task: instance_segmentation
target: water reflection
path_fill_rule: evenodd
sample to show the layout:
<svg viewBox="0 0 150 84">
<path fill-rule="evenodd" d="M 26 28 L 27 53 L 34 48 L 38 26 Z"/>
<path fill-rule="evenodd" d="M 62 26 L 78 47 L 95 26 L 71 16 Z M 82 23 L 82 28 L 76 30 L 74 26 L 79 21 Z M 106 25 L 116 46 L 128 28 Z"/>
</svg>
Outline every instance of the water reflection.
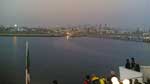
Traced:
<svg viewBox="0 0 150 84">
<path fill-rule="evenodd" d="M 17 37 L 15 35 L 13 38 L 13 45 L 16 46 L 17 44 Z"/>
<path fill-rule="evenodd" d="M 13 45 L 13 51 L 12 49 L 13 52 L 13 56 L 15 57 L 13 57 L 15 65 L 16 65 L 17 55 L 17 37 L 15 35 L 12 40 L 13 42 L 12 41 Z"/>
<path fill-rule="evenodd" d="M 82 83 L 82 79 L 86 74 L 95 73 L 101 74 L 102 73 L 106 73 L 110 71 L 111 70 L 118 70 L 118 65 L 120 65 L 124 64 L 124 59 L 128 58 L 130 56 L 135 57 L 138 62 L 142 62 L 140 64 L 146 65 L 150 65 L 149 59 L 150 59 L 149 55 L 150 45 L 145 43 L 130 42 L 114 40 L 107 40 L 96 38 L 72 38 L 68 40 L 67 41 L 64 37 L 62 38 L 55 38 L 33 37 L 35 38 L 27 37 L 22 37 L 24 38 L 16 37 L 0 37 L 0 57 L 1 55 L 0 61 L 1 61 L 0 65 L 1 69 L 0 74 L 0 84 L 19 84 L 24 83 L 24 63 L 25 57 L 24 59 L 25 50 L 24 41 L 29 40 L 31 48 L 30 47 L 31 53 L 31 67 L 32 81 L 30 81 L 34 84 L 49 84 L 46 82 L 54 79 L 61 80 L 62 80 L 62 83 L 67 84 L 71 83 L 74 84 L 80 84 Z M 78 80 L 73 83 L 71 82 L 75 80 Z M 40 65 L 40 70 L 39 68 Z"/>
</svg>

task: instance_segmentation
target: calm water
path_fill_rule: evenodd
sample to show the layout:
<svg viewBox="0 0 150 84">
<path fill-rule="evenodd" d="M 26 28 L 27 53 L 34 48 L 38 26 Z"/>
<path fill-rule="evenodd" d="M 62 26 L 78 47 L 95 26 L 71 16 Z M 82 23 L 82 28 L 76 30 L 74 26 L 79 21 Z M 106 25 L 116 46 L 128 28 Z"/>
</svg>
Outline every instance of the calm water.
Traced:
<svg viewBox="0 0 150 84">
<path fill-rule="evenodd" d="M 125 61 L 126 58 L 131 57 L 135 57 L 137 62 L 140 64 L 145 65 L 150 65 L 150 60 L 149 62 L 150 56 L 150 44 L 137 42 L 133 42 L 114 40 L 110 40 L 95 38 L 75 38 L 68 40 L 67 40 L 63 38 L 33 37 L 0 37 L 0 84 L 25 84 L 24 78 L 25 66 L 25 41 L 28 40 L 29 42 L 31 62 L 31 71 L 30 69 L 31 75 L 31 83 L 34 84 L 51 84 L 52 79 L 58 79 L 60 83 L 61 84 L 82 84 L 84 76 L 87 74 L 97 73 L 98 74 L 107 74 L 112 70 L 118 71 L 118 66 L 120 65 L 124 65 Z"/>
</svg>

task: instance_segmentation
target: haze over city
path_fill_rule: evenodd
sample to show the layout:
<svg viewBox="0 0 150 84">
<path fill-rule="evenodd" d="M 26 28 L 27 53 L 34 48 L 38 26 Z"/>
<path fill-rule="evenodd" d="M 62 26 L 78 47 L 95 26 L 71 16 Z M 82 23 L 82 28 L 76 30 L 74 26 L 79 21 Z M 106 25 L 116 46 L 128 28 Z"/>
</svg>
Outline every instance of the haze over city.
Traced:
<svg viewBox="0 0 150 84">
<path fill-rule="evenodd" d="M 150 0 L 0 0 L 0 84 L 150 84 Z"/>
<path fill-rule="evenodd" d="M 3 25 L 12 25 L 17 24 L 21 26 L 49 26 L 62 25 L 60 26 L 68 25 L 72 25 L 77 24 L 75 25 L 82 24 L 109 24 L 114 27 L 123 27 L 127 28 L 136 27 L 141 27 L 143 24 L 145 27 L 149 27 L 150 17 L 150 9 L 149 11 L 150 5 L 150 1 L 148 0 L 0 0 L 0 13 L 1 11 L 0 18 L 0 24 Z"/>
</svg>

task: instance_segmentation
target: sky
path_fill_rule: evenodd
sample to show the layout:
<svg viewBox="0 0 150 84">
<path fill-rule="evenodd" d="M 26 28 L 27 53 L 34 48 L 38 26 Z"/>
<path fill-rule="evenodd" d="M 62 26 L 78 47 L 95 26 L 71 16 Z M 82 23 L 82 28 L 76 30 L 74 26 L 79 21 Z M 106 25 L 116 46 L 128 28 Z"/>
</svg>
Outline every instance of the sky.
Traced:
<svg viewBox="0 0 150 84">
<path fill-rule="evenodd" d="M 21 26 L 48 26 L 52 25 L 52 26 L 56 25 L 60 25 L 64 26 L 64 25 L 93 24 L 108 24 L 114 27 L 135 27 L 143 25 L 148 26 L 150 26 L 149 21 L 150 23 L 150 0 L 0 0 L 0 24 L 3 25 L 10 25 L 17 24 Z"/>
</svg>

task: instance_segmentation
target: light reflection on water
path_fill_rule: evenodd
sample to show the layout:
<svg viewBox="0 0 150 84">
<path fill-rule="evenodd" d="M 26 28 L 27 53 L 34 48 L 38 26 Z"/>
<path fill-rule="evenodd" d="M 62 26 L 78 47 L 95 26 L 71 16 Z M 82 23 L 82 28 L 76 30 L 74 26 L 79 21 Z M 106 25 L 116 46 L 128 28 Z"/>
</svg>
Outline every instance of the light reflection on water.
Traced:
<svg viewBox="0 0 150 84">
<path fill-rule="evenodd" d="M 118 65 L 122 65 L 125 63 L 125 59 L 129 57 L 135 57 L 137 62 L 141 64 L 148 65 L 150 64 L 149 60 L 150 58 L 149 56 L 150 44 L 145 43 L 131 42 L 124 41 L 110 40 L 104 40 L 97 38 L 72 38 L 68 40 L 65 39 L 67 38 L 53 38 L 47 37 L 43 38 L 39 37 L 0 37 L 0 59 L 1 64 L 0 65 L 1 69 L 0 74 L 0 81 L 1 81 L 5 84 L 20 84 L 24 83 L 25 55 L 25 41 L 28 40 L 30 44 L 31 69 L 31 79 L 32 84 L 49 84 L 50 80 L 56 79 L 60 80 L 60 84 L 68 84 L 72 83 L 73 80 L 75 82 L 72 84 L 81 84 L 83 79 L 86 74 L 91 73 L 96 73 L 100 74 L 105 73 L 109 73 L 110 70 L 118 70 Z"/>
<path fill-rule="evenodd" d="M 17 44 L 17 37 L 15 35 L 13 38 L 13 45 L 16 46 Z"/>
</svg>

